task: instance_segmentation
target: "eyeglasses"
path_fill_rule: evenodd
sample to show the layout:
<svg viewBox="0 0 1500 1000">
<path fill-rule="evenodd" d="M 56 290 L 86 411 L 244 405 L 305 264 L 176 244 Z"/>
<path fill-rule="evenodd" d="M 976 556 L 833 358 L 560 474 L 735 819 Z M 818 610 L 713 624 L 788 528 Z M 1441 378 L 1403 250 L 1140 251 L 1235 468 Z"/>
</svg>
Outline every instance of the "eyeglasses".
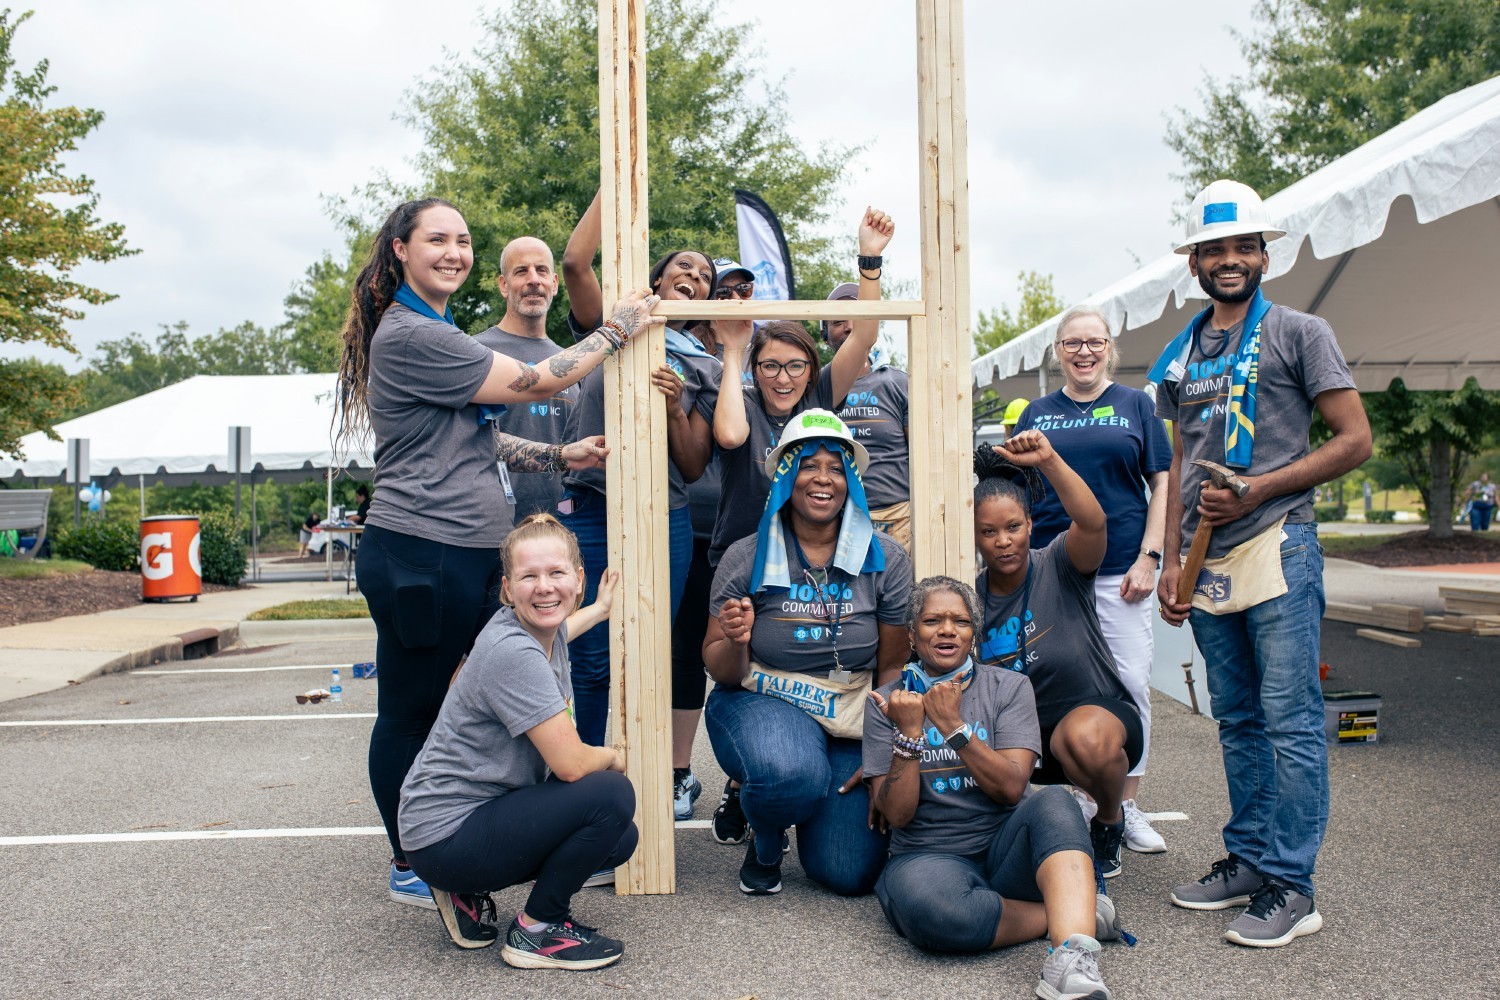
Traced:
<svg viewBox="0 0 1500 1000">
<path fill-rule="evenodd" d="M 742 282 L 730 285 L 721 285 L 713 292 L 713 298 L 717 300 L 727 300 L 733 295 L 742 298 L 747 298 L 752 295 L 754 287 L 753 282 Z"/>
<path fill-rule="evenodd" d="M 1067 339 L 1059 342 L 1059 346 L 1065 354 L 1075 354 L 1085 347 L 1092 353 L 1102 353 L 1108 345 L 1108 340 L 1102 338 L 1086 339 Z"/>
<path fill-rule="evenodd" d="M 784 370 L 790 378 L 796 378 L 801 376 L 809 370 L 809 362 L 802 360 L 794 360 L 783 364 L 773 360 L 760 361 L 755 366 L 762 376 L 768 379 L 776 379 Z"/>
</svg>

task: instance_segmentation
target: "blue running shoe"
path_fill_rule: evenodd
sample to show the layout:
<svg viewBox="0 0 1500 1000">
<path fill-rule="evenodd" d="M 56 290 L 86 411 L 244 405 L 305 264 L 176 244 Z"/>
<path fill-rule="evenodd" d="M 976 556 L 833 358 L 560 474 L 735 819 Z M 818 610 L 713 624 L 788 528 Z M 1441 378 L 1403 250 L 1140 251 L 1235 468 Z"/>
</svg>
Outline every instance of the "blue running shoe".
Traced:
<svg viewBox="0 0 1500 1000">
<path fill-rule="evenodd" d="M 687 820 L 692 818 L 696 801 L 704 791 L 700 780 L 690 769 L 680 777 L 674 777 L 673 797 L 674 801 L 674 819 L 680 821 Z"/>
<path fill-rule="evenodd" d="M 428 886 L 412 869 L 401 870 L 392 862 L 389 881 L 389 896 L 392 901 L 413 905 L 433 910 L 438 910 Z"/>
</svg>

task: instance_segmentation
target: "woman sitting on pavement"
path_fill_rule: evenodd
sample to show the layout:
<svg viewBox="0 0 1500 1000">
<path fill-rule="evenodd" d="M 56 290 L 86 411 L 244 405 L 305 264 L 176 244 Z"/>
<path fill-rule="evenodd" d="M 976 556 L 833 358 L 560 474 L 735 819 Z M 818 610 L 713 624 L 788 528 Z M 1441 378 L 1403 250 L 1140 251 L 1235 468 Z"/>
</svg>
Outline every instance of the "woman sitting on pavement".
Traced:
<svg viewBox="0 0 1500 1000">
<path fill-rule="evenodd" d="M 707 701 L 704 721 L 716 755 L 728 776 L 741 785 L 740 804 L 753 834 L 740 871 L 740 891 L 755 896 L 779 892 L 786 831 L 795 825 L 800 859 L 807 876 L 843 895 L 861 895 L 871 890 L 886 858 L 887 837 L 872 828 L 867 791 L 860 780 L 863 699 L 873 680 L 888 681 L 898 674 L 908 651 L 903 625 L 911 582 L 910 561 L 901 545 L 872 527 L 859 474 L 869 458 L 840 419 L 829 411 L 812 408 L 794 417 L 764 467 L 772 485 L 758 533 L 729 546 L 716 572 L 703 658 L 716 685 Z"/>
<path fill-rule="evenodd" d="M 1122 806 L 1125 778 L 1142 754 L 1142 727 L 1132 699 L 1119 678 L 1096 616 L 1093 579 L 1106 550 L 1106 515 L 1085 483 L 1053 450 L 1044 433 L 1021 430 L 1002 445 L 975 449 L 975 542 L 986 567 L 975 582 L 985 610 L 978 659 L 1027 675 L 1032 683 L 1041 730 L 1041 766 L 1029 780 L 1035 784 L 1072 784 L 1090 795 L 1099 808 L 1090 823 L 1091 840 L 1102 879 L 1118 875 L 1124 826 Z M 1042 475 L 1054 489 L 1072 525 L 1041 551 L 1032 550 L 1030 506 L 1040 495 Z"/>
<path fill-rule="evenodd" d="M 526 517 L 509 535 L 503 548 L 502 608 L 481 633 L 442 706 L 438 720 L 402 788 L 399 832 L 413 870 L 429 885 L 443 923 L 456 946 L 473 949 L 492 945 L 499 935 L 491 892 L 534 880 L 526 905 L 510 924 L 502 952 L 505 963 L 524 968 L 593 969 L 620 959 L 623 945 L 572 919 L 569 901 L 595 871 L 623 864 L 636 848 L 638 833 L 632 821 L 636 800 L 619 749 L 586 746 L 575 731 L 567 639 L 608 618 L 618 571 L 604 573 L 597 602 L 581 610 L 584 570 L 575 537 L 551 515 Z"/>
<path fill-rule="evenodd" d="M 876 809 L 892 829 L 891 858 L 874 889 L 892 926 L 921 949 L 975 953 L 1048 936 L 1051 944 L 1036 991 L 1042 997 L 1109 997 L 1096 964 L 1100 941 L 1122 937 L 1111 900 L 1094 889 L 1089 835 L 1077 806 L 1063 789 L 1053 786 L 1028 794 L 1028 783 L 1042 746 L 1032 688 L 1020 674 L 972 659 L 980 606 L 975 590 L 956 580 L 938 575 L 919 582 L 912 592 L 908 627 L 916 658 L 899 677 L 871 693 L 864 720 L 864 771 Z"/>
</svg>

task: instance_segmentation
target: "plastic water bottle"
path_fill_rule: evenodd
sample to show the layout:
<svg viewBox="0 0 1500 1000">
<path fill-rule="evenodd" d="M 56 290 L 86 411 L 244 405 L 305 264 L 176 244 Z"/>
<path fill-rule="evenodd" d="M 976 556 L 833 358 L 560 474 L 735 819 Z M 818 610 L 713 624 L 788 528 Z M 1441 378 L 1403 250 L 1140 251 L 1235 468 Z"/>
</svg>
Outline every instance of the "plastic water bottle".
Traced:
<svg viewBox="0 0 1500 1000">
<path fill-rule="evenodd" d="M 336 703 L 342 702 L 343 699 L 340 672 L 339 668 L 335 667 L 332 671 L 332 675 L 330 687 L 330 701 Z"/>
</svg>

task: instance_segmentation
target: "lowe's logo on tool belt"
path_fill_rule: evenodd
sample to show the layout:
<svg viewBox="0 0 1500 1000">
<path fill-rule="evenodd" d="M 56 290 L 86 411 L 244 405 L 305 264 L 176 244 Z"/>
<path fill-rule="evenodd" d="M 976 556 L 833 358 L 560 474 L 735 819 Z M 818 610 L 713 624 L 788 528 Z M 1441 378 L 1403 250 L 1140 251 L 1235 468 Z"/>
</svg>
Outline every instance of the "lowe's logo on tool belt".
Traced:
<svg viewBox="0 0 1500 1000">
<path fill-rule="evenodd" d="M 760 674 L 756 674 L 756 692 L 774 696 L 795 705 L 811 715 L 832 719 L 836 718 L 837 705 L 842 693 L 831 692 L 805 682 Z"/>
<path fill-rule="evenodd" d="M 1214 573 L 1206 568 L 1201 570 L 1194 587 L 1194 593 L 1203 595 L 1216 604 L 1227 602 L 1231 598 L 1232 582 L 1231 576 Z"/>
</svg>

